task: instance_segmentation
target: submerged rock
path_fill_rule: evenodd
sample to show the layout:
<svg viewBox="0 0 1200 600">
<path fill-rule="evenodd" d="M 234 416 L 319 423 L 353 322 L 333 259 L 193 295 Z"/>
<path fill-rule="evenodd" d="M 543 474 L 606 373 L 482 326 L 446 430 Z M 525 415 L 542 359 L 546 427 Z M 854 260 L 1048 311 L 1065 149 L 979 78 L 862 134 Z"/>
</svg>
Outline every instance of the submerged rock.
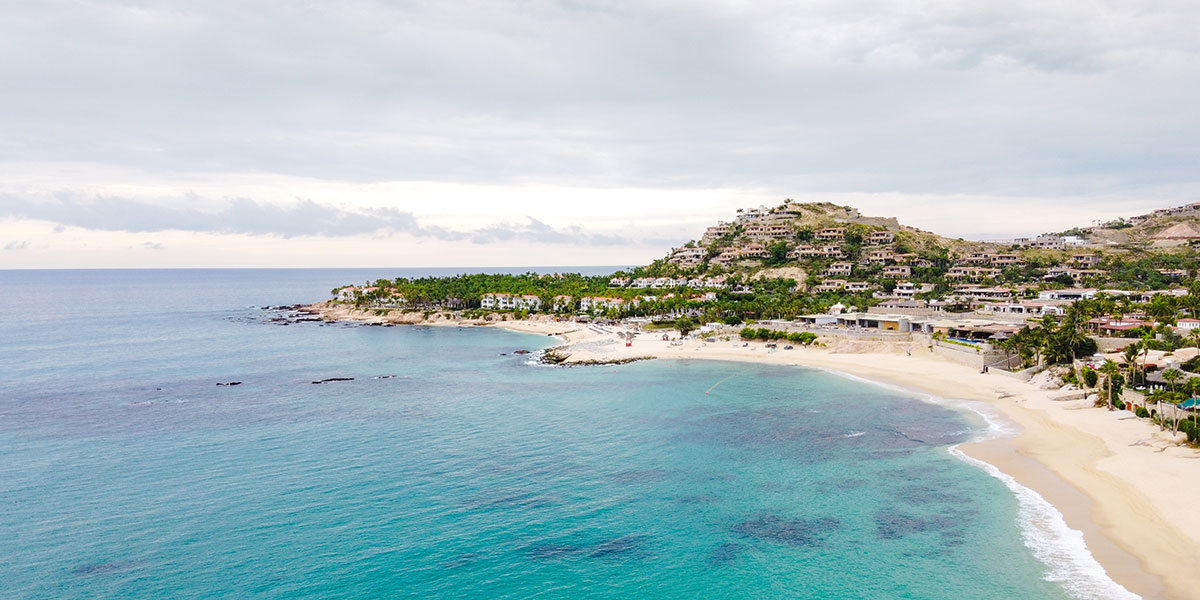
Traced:
<svg viewBox="0 0 1200 600">
<path fill-rule="evenodd" d="M 601 557 L 626 554 L 644 554 L 642 549 L 645 540 L 645 536 L 635 535 L 625 535 L 604 542 L 592 548 L 588 554 L 592 557 Z"/>
<path fill-rule="evenodd" d="M 561 544 L 548 543 L 546 544 L 539 544 L 531 547 L 526 550 L 526 554 L 531 558 L 539 560 L 555 560 L 574 556 L 581 553 L 582 549 L 576 546 Z"/>
<path fill-rule="evenodd" d="M 838 529 L 841 524 L 837 518 L 825 517 L 811 519 L 797 518 L 790 518 L 778 515 L 763 515 L 734 525 L 732 529 L 736 532 L 749 537 L 801 547 L 813 546 L 822 543 L 827 535 Z"/>
<path fill-rule="evenodd" d="M 78 576 L 87 576 L 118 572 L 124 571 L 135 568 L 141 564 L 134 561 L 114 561 L 116 562 L 95 563 L 83 565 L 71 570 L 72 574 Z"/>
<path fill-rule="evenodd" d="M 713 549 L 709 554 L 706 561 L 709 566 L 723 566 L 731 563 L 735 561 L 740 557 L 744 550 L 743 545 L 733 542 L 725 542 Z"/>
</svg>

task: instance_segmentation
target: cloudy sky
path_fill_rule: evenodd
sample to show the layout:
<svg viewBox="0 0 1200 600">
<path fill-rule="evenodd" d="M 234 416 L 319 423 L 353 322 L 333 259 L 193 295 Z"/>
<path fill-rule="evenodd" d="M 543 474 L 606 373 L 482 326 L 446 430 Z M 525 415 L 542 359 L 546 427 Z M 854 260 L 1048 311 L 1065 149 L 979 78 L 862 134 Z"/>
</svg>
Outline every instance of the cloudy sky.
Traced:
<svg viewBox="0 0 1200 600">
<path fill-rule="evenodd" d="M 0 268 L 255 266 L 469 266 L 631 264 L 654 259 L 740 207 L 789 199 L 834 201 L 948 235 L 978 239 L 1028 234 L 1200 200 L 1200 7 L 1192 0 L 1007 0 L 1003 2 L 844 0 L 713 2 L 469 1 L 420 2 L 353 0 L 319 3 L 228 0 L 135 2 L 9 0 L 0 9 Z"/>
</svg>

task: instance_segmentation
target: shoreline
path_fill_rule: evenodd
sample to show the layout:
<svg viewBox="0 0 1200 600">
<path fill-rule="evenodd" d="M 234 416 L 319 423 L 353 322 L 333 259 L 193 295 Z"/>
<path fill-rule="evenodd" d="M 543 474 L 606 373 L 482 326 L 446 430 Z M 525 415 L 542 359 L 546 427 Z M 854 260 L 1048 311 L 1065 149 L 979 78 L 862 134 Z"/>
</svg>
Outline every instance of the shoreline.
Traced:
<svg viewBox="0 0 1200 600">
<path fill-rule="evenodd" d="M 649 357 L 676 360 L 716 360 L 817 368 L 943 400 L 950 409 L 978 410 L 953 404 L 957 400 L 983 405 L 1012 427 L 990 438 L 961 444 L 950 450 L 997 470 L 1053 507 L 1070 529 L 1080 532 L 1089 552 L 1109 579 L 1142 598 L 1200 598 L 1200 513 L 1189 506 L 1200 491 L 1200 451 L 1171 443 L 1153 424 L 1135 419 L 1130 412 L 1095 409 L 1085 400 L 1052 401 L 1052 392 L 1001 374 L 985 374 L 942 359 L 923 347 L 878 344 L 880 352 L 850 352 L 800 347 L 768 353 L 764 342 L 703 342 L 693 339 L 675 347 L 658 339 L 658 332 L 639 336 L 630 348 L 616 341 L 615 335 L 601 333 L 581 324 L 544 319 L 516 321 L 392 320 L 352 311 L 319 311 L 323 318 L 443 326 L 492 326 L 518 332 L 556 337 L 566 345 L 566 365 Z M 979 413 L 987 421 L 994 415 Z"/>
</svg>

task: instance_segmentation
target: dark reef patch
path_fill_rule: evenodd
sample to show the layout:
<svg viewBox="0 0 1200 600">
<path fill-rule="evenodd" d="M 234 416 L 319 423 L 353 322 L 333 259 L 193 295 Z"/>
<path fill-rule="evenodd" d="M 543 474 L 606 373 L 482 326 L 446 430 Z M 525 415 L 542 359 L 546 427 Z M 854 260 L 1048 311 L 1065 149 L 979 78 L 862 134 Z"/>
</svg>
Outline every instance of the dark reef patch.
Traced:
<svg viewBox="0 0 1200 600">
<path fill-rule="evenodd" d="M 466 552 L 454 556 L 453 558 L 438 565 L 439 569 L 457 569 L 468 565 L 476 561 L 480 558 L 484 556 L 481 552 Z"/>
<path fill-rule="evenodd" d="M 961 527 L 962 520 L 949 515 L 934 515 L 926 517 L 921 517 L 899 512 L 880 511 L 875 516 L 877 538 L 885 540 L 890 540 L 902 538 L 910 535 L 924 533 L 933 533 L 940 534 L 945 540 L 961 545 L 963 534 Z"/>
<path fill-rule="evenodd" d="M 719 545 L 710 552 L 707 557 L 706 562 L 709 566 L 717 567 L 727 565 L 736 561 L 744 551 L 743 545 L 733 542 L 726 542 Z"/>
<path fill-rule="evenodd" d="M 581 544 L 550 542 L 536 544 L 525 549 L 525 554 L 530 558 L 541 561 L 554 561 L 581 557 L 598 558 L 613 558 L 625 556 L 649 556 L 645 548 L 649 537 L 633 534 L 620 536 L 595 544 Z"/>
<path fill-rule="evenodd" d="M 778 515 L 769 514 L 759 516 L 736 524 L 732 528 L 735 532 L 750 538 L 780 543 L 798 547 L 808 547 L 822 544 L 827 537 L 841 526 L 840 520 L 832 517 L 808 518 L 791 518 Z"/>
<path fill-rule="evenodd" d="M 665 479 L 670 475 L 670 471 L 662 469 L 638 469 L 634 470 L 628 470 L 619 472 L 609 476 L 609 480 L 619 483 L 640 483 L 661 481 Z"/>
<path fill-rule="evenodd" d="M 591 548 L 587 555 L 595 558 L 616 556 L 621 555 L 646 555 L 644 548 L 646 537 L 641 535 L 625 535 L 605 541 Z"/>
<path fill-rule="evenodd" d="M 525 553 L 529 557 L 536 560 L 545 561 L 559 560 L 576 556 L 582 553 L 583 549 L 577 546 L 565 544 L 549 543 L 542 543 L 527 548 Z"/>
<path fill-rule="evenodd" d="M 121 572 L 130 570 L 139 567 L 141 563 L 134 561 L 115 561 L 110 562 L 85 564 L 71 570 L 71 574 L 78 576 L 90 576 Z"/>
</svg>

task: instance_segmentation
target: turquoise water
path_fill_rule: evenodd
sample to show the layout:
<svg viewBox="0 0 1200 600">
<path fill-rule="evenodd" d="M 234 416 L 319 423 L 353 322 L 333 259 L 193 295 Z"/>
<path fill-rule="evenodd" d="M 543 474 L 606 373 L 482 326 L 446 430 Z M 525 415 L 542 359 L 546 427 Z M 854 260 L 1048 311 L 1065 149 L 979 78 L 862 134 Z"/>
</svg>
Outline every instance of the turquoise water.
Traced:
<svg viewBox="0 0 1200 600">
<path fill-rule="evenodd" d="M 488 329 L 275 325 L 261 305 L 321 300 L 337 284 L 405 272 L 273 271 L 115 271 L 111 272 L 2 272 L 0 434 L 0 598 L 27 598 L 1069 598 L 1023 539 L 1019 500 L 1002 482 L 947 451 L 984 425 L 962 413 L 818 370 L 679 360 L 569 369 L 537 366 L 513 350 L 545 348 L 553 339 Z M 353 381 L 311 384 L 327 377 L 354 377 Z"/>
</svg>

